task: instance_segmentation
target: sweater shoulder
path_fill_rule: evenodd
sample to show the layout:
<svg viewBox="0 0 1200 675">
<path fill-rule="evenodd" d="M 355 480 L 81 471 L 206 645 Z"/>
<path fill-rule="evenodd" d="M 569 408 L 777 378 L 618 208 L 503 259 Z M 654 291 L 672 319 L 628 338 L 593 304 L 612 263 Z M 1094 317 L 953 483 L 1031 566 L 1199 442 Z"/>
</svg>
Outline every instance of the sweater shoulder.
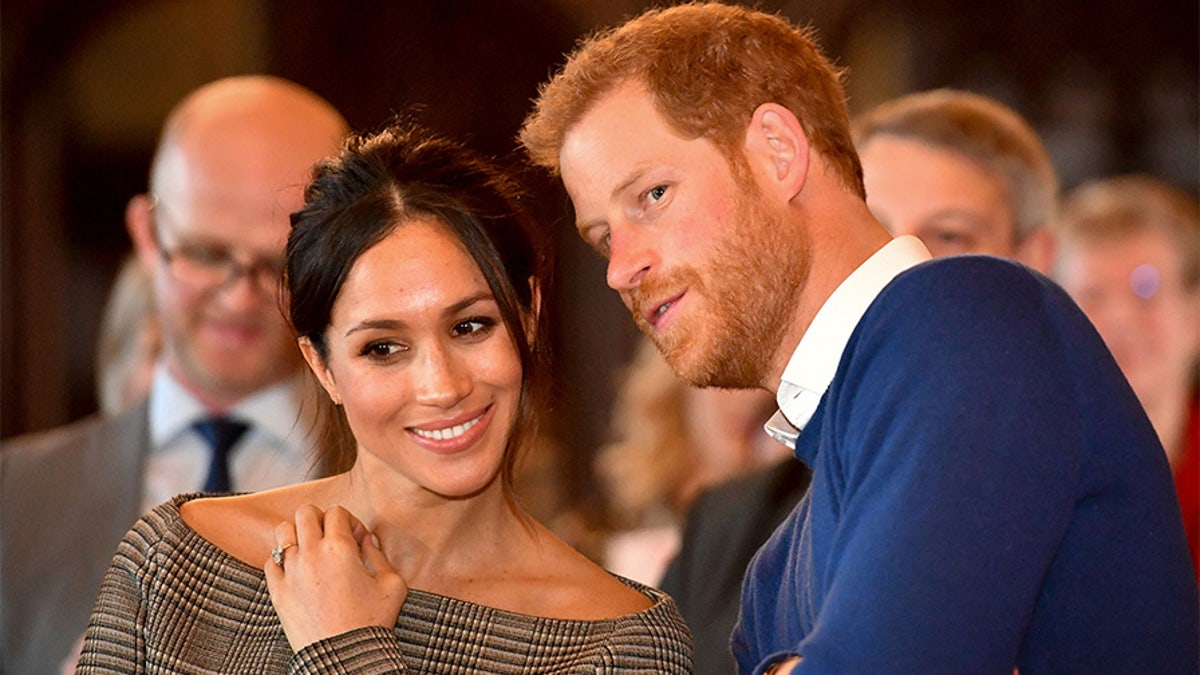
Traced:
<svg viewBox="0 0 1200 675">
<path fill-rule="evenodd" d="M 991 256 L 965 255 L 935 259 L 916 266 L 900 274 L 883 289 L 864 315 L 858 332 L 883 335 L 909 334 L 915 342 L 907 343 L 902 339 L 888 341 L 915 349 L 957 345 L 968 348 L 1002 345 L 1012 348 L 1020 344 L 1055 345 L 1062 347 L 1082 340 L 1088 349 L 1098 349 L 1101 343 L 1087 319 L 1065 292 L 1045 276 L 1019 263 Z"/>
<path fill-rule="evenodd" d="M 197 537 L 180 515 L 180 508 L 183 503 L 200 495 L 185 493 L 155 507 L 141 516 L 130 528 L 120 544 L 118 555 L 132 561 L 134 566 L 140 566 L 159 554 L 183 550 L 188 541 Z"/>
<path fill-rule="evenodd" d="M 929 304 L 965 302 L 973 299 L 991 304 L 998 300 L 1044 301 L 1048 296 L 1058 303 L 1067 297 L 1049 278 L 1018 262 L 993 256 L 977 255 L 959 255 L 934 259 L 915 266 L 899 274 L 880 294 L 880 299 L 896 295 L 918 295 Z"/>
</svg>

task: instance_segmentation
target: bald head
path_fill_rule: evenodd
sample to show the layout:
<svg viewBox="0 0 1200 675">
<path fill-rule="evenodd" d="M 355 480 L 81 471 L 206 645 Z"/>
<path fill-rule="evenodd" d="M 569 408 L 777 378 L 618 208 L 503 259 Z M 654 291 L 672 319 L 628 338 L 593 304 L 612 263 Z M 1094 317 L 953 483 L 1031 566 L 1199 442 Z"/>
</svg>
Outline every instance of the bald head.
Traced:
<svg viewBox="0 0 1200 675">
<path fill-rule="evenodd" d="M 239 76 L 219 80 L 194 91 L 175 107 L 166 121 L 151 170 L 151 189 L 161 200 L 172 202 L 182 187 L 203 190 L 213 179 L 212 173 L 220 173 L 233 184 L 281 188 L 306 184 L 311 166 L 337 149 L 348 131 L 346 121 L 330 104 L 312 92 L 292 82 L 269 76 Z"/>
<path fill-rule="evenodd" d="M 303 191 L 315 164 L 338 150 L 348 130 L 345 120 L 329 103 L 299 85 L 271 76 L 241 76 L 219 80 L 194 91 L 175 107 L 166 121 L 151 170 L 151 196 L 135 196 L 127 210 L 127 225 L 141 261 L 154 278 L 157 307 L 163 330 L 163 359 L 174 377 L 210 408 L 224 408 L 294 373 L 299 363 L 296 345 L 279 308 L 278 288 L 273 272 L 279 268 L 290 227 L 290 214 L 303 204 Z"/>
</svg>

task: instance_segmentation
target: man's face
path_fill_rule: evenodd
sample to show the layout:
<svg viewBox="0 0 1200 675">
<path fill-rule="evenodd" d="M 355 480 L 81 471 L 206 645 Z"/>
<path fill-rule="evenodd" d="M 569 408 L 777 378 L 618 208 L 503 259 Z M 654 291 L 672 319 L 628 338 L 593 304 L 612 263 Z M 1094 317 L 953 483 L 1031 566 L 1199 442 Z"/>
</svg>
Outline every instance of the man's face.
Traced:
<svg viewBox="0 0 1200 675">
<path fill-rule="evenodd" d="M 607 283 L 618 291 L 640 329 L 653 340 L 674 370 L 692 385 L 742 388 L 766 385 L 767 371 L 790 319 L 808 268 L 807 241 L 801 228 L 785 228 L 782 216 L 763 204 L 750 177 L 736 178 L 726 157 L 708 140 L 686 139 L 675 132 L 657 112 L 650 96 L 637 86 L 627 84 L 602 97 L 567 134 L 560 154 L 561 174 L 576 211 L 577 226 L 583 239 L 608 259 Z"/>
<path fill-rule="evenodd" d="M 233 402 L 291 374 L 298 363 L 299 352 L 281 310 L 278 284 L 262 269 L 280 266 L 289 229 L 289 213 L 300 206 L 303 197 L 298 183 L 288 187 L 269 172 L 243 171 L 233 172 L 193 163 L 184 171 L 166 181 L 153 212 L 158 248 L 170 256 L 191 255 L 212 259 L 231 258 L 242 266 L 258 266 L 258 277 L 244 274 L 217 285 L 194 282 L 180 277 L 160 255 L 155 268 L 155 288 L 164 336 L 164 357 L 171 372 L 194 393 L 209 401 Z"/>
<path fill-rule="evenodd" d="M 986 254 L 1012 258 L 1016 255 L 1018 242 L 1014 215 L 1010 207 L 1004 178 L 986 172 L 977 164 L 959 153 L 935 147 L 919 141 L 891 135 L 878 135 L 858 149 L 863 167 L 868 208 L 895 236 L 908 235 L 918 236 L 935 257 L 967 253 Z"/>
<path fill-rule="evenodd" d="M 1156 399 L 1174 383 L 1180 389 L 1185 388 L 1200 347 L 1200 294 L 1184 287 L 1181 255 L 1165 235 L 1156 231 L 1143 231 L 1106 241 L 1090 243 L 1063 241 L 1056 264 L 1056 277 L 1066 291 L 1073 297 L 1096 327 L 1143 404 L 1152 409 L 1162 402 Z"/>
</svg>

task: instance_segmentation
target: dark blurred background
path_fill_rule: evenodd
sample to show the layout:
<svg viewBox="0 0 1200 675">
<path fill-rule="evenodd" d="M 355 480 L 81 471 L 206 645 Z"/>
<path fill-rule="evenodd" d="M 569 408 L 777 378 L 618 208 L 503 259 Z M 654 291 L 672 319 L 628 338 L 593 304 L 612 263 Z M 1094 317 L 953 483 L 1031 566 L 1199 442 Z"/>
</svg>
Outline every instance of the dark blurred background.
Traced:
<svg viewBox="0 0 1200 675">
<path fill-rule="evenodd" d="M 6 0 L 0 8 L 0 383 L 0 437 L 62 424 L 96 410 L 93 362 L 99 317 L 109 285 L 130 245 L 122 223 L 127 198 L 145 189 L 148 166 L 163 116 L 176 101 L 202 83 L 230 74 L 264 72 L 291 78 L 331 100 L 356 128 L 373 128 L 415 105 L 419 119 L 499 157 L 517 159 L 515 134 L 537 89 L 580 36 L 637 12 L 652 3 L 629 0 L 162 0 Z M 1198 76 L 1200 13 L 1196 0 L 1158 0 L 961 2 L 956 0 L 814 0 L 754 3 L 816 28 L 827 53 L 848 70 L 853 113 L 900 93 L 950 85 L 996 96 L 1023 113 L 1043 134 L 1066 187 L 1110 173 L 1150 172 L 1196 194 L 1200 187 Z M 615 381 L 634 343 L 634 328 L 616 295 L 604 287 L 602 263 L 576 240 L 566 201 L 556 185 L 535 175 L 533 185 L 544 218 L 558 227 L 558 288 L 549 299 L 556 332 L 558 399 L 551 429 L 566 454 L 569 494 L 588 495 L 590 453 L 604 439 Z"/>
</svg>

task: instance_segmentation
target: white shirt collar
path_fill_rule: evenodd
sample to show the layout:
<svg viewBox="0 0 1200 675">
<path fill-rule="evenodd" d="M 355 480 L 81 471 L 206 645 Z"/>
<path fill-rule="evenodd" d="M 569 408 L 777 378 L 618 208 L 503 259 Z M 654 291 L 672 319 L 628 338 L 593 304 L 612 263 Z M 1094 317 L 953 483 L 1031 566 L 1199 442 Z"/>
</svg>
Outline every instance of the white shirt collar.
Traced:
<svg viewBox="0 0 1200 675">
<path fill-rule="evenodd" d="M 279 443 L 286 443 L 291 439 L 305 439 L 310 429 L 297 427 L 308 423 L 300 419 L 301 393 L 303 389 L 292 379 L 286 379 L 255 393 L 239 402 L 227 412 L 231 416 L 251 424 L 255 432 L 267 435 Z M 169 373 L 165 365 L 161 362 L 156 366 L 149 398 L 149 424 L 152 447 L 159 448 L 186 431 L 196 421 L 212 413 Z"/>
<path fill-rule="evenodd" d="M 834 376 L 849 338 L 869 306 L 883 289 L 900 273 L 932 257 L 919 239 L 913 236 L 901 236 L 892 240 L 865 261 L 840 284 L 821 307 L 793 353 L 782 376 L 776 399 L 780 409 L 764 426 L 768 434 L 780 442 L 794 448 L 800 432 L 810 419 Z"/>
</svg>

